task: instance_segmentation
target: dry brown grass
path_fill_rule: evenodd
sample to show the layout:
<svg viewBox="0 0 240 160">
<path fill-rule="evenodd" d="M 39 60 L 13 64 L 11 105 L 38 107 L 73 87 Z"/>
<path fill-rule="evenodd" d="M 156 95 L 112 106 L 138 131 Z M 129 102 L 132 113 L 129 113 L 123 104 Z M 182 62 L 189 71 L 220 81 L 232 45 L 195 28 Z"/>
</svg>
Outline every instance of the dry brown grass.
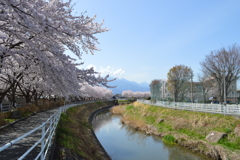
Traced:
<svg viewBox="0 0 240 160">
<path fill-rule="evenodd" d="M 18 112 L 19 110 L 20 112 L 23 116 L 33 113 L 34 113 L 38 111 L 39 111 L 39 107 L 35 106 L 37 105 L 31 104 L 26 104 L 22 107 L 18 108 Z"/>
<path fill-rule="evenodd" d="M 5 119 L 9 117 L 9 113 L 0 113 L 0 126 L 6 125 L 8 123 Z"/>
<path fill-rule="evenodd" d="M 26 116 L 33 113 L 41 111 L 50 109 L 56 107 L 58 107 L 64 105 L 64 101 L 61 100 L 56 102 L 51 100 L 40 100 L 38 104 L 38 105 L 33 104 L 35 103 L 27 103 L 23 105 L 23 107 L 18 108 L 18 109 L 23 116 Z"/>
<path fill-rule="evenodd" d="M 41 100 L 40 102 L 39 100 L 38 107 L 40 111 L 50 109 L 56 107 L 63 106 L 64 104 L 64 100 L 59 100 L 55 102 L 56 101 L 50 100 Z"/>
<path fill-rule="evenodd" d="M 125 105 L 118 105 L 120 106 L 115 106 L 109 110 L 114 114 L 123 114 L 125 111 Z"/>
<path fill-rule="evenodd" d="M 27 103 L 23 104 L 23 106 L 19 108 L 16 109 L 21 113 L 22 117 L 25 117 L 33 113 L 49 109 L 56 107 L 62 106 L 64 105 L 64 101 L 63 100 L 59 100 L 56 102 L 52 100 L 39 100 L 39 102 L 37 106 L 33 103 Z M 5 119 L 9 119 L 10 115 L 10 113 L 0 113 L 0 126 L 1 126 L 5 125 L 10 122 Z M 13 121 L 9 121 L 11 122 Z"/>
<path fill-rule="evenodd" d="M 136 129 L 140 129 L 140 130 L 144 128 L 146 125 L 143 119 L 140 118 L 136 116 L 127 116 L 125 113 L 122 117 L 121 121 L 126 124 Z"/>
<path fill-rule="evenodd" d="M 228 129 L 233 130 L 236 125 L 240 124 L 240 120 L 238 120 L 232 117 L 214 114 L 203 113 L 197 112 L 185 111 L 170 109 L 159 107 L 147 105 L 136 102 L 134 103 L 133 104 L 134 108 L 129 111 L 128 110 L 129 116 L 133 113 L 139 115 L 144 115 L 144 114 L 148 116 L 150 115 L 154 118 L 156 119 L 160 117 L 164 119 L 166 124 L 170 125 L 175 129 L 189 129 L 194 130 L 200 134 L 205 134 L 205 130 L 209 131 L 213 129 L 220 130 Z"/>
</svg>

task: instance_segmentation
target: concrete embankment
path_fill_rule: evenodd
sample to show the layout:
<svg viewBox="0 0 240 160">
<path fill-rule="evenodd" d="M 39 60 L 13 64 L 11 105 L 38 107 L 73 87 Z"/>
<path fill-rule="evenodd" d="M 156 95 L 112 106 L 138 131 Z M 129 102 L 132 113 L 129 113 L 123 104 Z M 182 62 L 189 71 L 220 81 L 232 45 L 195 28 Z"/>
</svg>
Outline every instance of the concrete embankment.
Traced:
<svg viewBox="0 0 240 160">
<path fill-rule="evenodd" d="M 215 114 L 202 113 L 196 112 L 177 110 L 154 106 L 146 105 L 136 102 L 129 105 L 112 107 L 111 111 L 116 114 L 122 114 L 122 122 L 138 130 L 142 130 L 146 132 L 146 134 L 153 134 L 158 136 L 163 137 L 163 141 L 167 143 L 175 143 L 190 149 L 194 151 L 194 152 L 198 152 L 219 160 L 219 159 L 226 160 L 230 159 L 233 160 L 240 160 L 240 120 L 234 118 L 230 116 L 226 116 Z"/>
</svg>

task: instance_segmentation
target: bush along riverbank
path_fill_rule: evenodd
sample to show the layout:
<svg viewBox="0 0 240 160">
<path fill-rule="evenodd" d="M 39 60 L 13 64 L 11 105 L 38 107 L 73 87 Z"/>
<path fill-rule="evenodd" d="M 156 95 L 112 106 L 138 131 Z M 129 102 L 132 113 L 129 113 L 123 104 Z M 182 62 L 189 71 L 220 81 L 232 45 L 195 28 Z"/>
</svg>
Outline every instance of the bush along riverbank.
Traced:
<svg viewBox="0 0 240 160">
<path fill-rule="evenodd" d="M 126 124 L 138 130 L 142 130 L 146 132 L 146 134 L 153 134 L 158 136 L 163 137 L 163 141 L 167 143 L 174 143 L 188 148 L 196 152 L 202 153 L 215 159 L 230 160 L 240 160 L 240 120 L 232 117 L 216 114 L 203 113 L 199 112 L 177 110 L 154 106 L 142 104 L 138 102 L 134 102 L 133 104 L 127 105 L 116 106 L 111 109 L 111 112 L 115 114 L 122 114 L 122 123 Z"/>
<path fill-rule="evenodd" d="M 83 159 L 92 160 L 106 160 L 110 159 L 101 145 L 96 138 L 93 132 L 92 127 L 90 122 L 89 124 L 89 118 L 91 114 L 95 111 L 107 106 L 113 106 L 113 101 L 107 101 L 105 102 L 98 102 L 80 105 L 69 109 L 64 113 L 61 116 L 59 123 L 57 127 L 56 146 L 54 154 L 54 160 L 79 160 Z"/>
</svg>

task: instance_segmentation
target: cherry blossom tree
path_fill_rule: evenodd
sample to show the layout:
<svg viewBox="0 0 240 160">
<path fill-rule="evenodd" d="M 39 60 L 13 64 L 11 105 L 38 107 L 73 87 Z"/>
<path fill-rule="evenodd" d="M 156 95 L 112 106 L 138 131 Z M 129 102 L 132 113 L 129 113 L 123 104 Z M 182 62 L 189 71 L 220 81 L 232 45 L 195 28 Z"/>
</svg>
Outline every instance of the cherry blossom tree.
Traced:
<svg viewBox="0 0 240 160">
<path fill-rule="evenodd" d="M 86 82 L 85 81 L 82 85 L 81 90 L 79 93 L 81 94 L 80 96 L 84 98 L 102 99 L 108 99 L 112 97 L 113 95 L 112 91 L 111 90 L 106 88 L 107 87 L 97 86 L 93 86 Z"/>
<path fill-rule="evenodd" d="M 72 15 L 73 8 L 70 0 L 65 1 L 61 0 L 1 0 L 0 3 L 0 84 L 1 88 L 0 95 L 0 104 L 7 93 L 11 93 L 13 98 L 18 88 L 25 97 L 31 98 L 34 95 L 49 94 L 67 98 L 70 95 L 79 95 L 80 88 L 82 87 L 81 82 L 87 82 L 93 86 L 100 85 L 107 86 L 108 76 L 104 77 L 96 76 L 97 73 L 92 69 L 80 69 L 76 67 L 82 64 L 76 64 L 74 59 L 64 54 L 67 49 L 74 53 L 80 60 L 83 53 L 89 53 L 93 54 L 97 49 L 98 40 L 95 36 L 96 34 L 108 31 L 108 29 L 102 27 L 103 23 L 98 23 L 94 22 L 96 17 L 91 18 L 82 14 L 75 16 Z"/>
<path fill-rule="evenodd" d="M 130 99 L 131 98 L 146 98 L 151 96 L 151 93 L 149 92 L 133 92 L 130 90 L 126 90 L 128 91 L 124 91 L 122 92 L 122 96 L 123 96 Z"/>
</svg>

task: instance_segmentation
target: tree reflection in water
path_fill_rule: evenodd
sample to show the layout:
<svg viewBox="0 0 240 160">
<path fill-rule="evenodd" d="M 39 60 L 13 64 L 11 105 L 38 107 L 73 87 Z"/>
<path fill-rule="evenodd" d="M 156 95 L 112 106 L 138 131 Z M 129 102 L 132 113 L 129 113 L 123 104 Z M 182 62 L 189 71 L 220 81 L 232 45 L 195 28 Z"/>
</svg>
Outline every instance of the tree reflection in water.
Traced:
<svg viewBox="0 0 240 160">
<path fill-rule="evenodd" d="M 146 140 L 149 136 L 144 133 L 143 131 L 139 131 L 132 128 L 128 126 L 124 125 L 124 127 L 126 131 L 126 135 L 125 135 L 129 141 L 133 141 L 137 142 L 137 144 L 145 146 L 146 144 Z"/>
</svg>

